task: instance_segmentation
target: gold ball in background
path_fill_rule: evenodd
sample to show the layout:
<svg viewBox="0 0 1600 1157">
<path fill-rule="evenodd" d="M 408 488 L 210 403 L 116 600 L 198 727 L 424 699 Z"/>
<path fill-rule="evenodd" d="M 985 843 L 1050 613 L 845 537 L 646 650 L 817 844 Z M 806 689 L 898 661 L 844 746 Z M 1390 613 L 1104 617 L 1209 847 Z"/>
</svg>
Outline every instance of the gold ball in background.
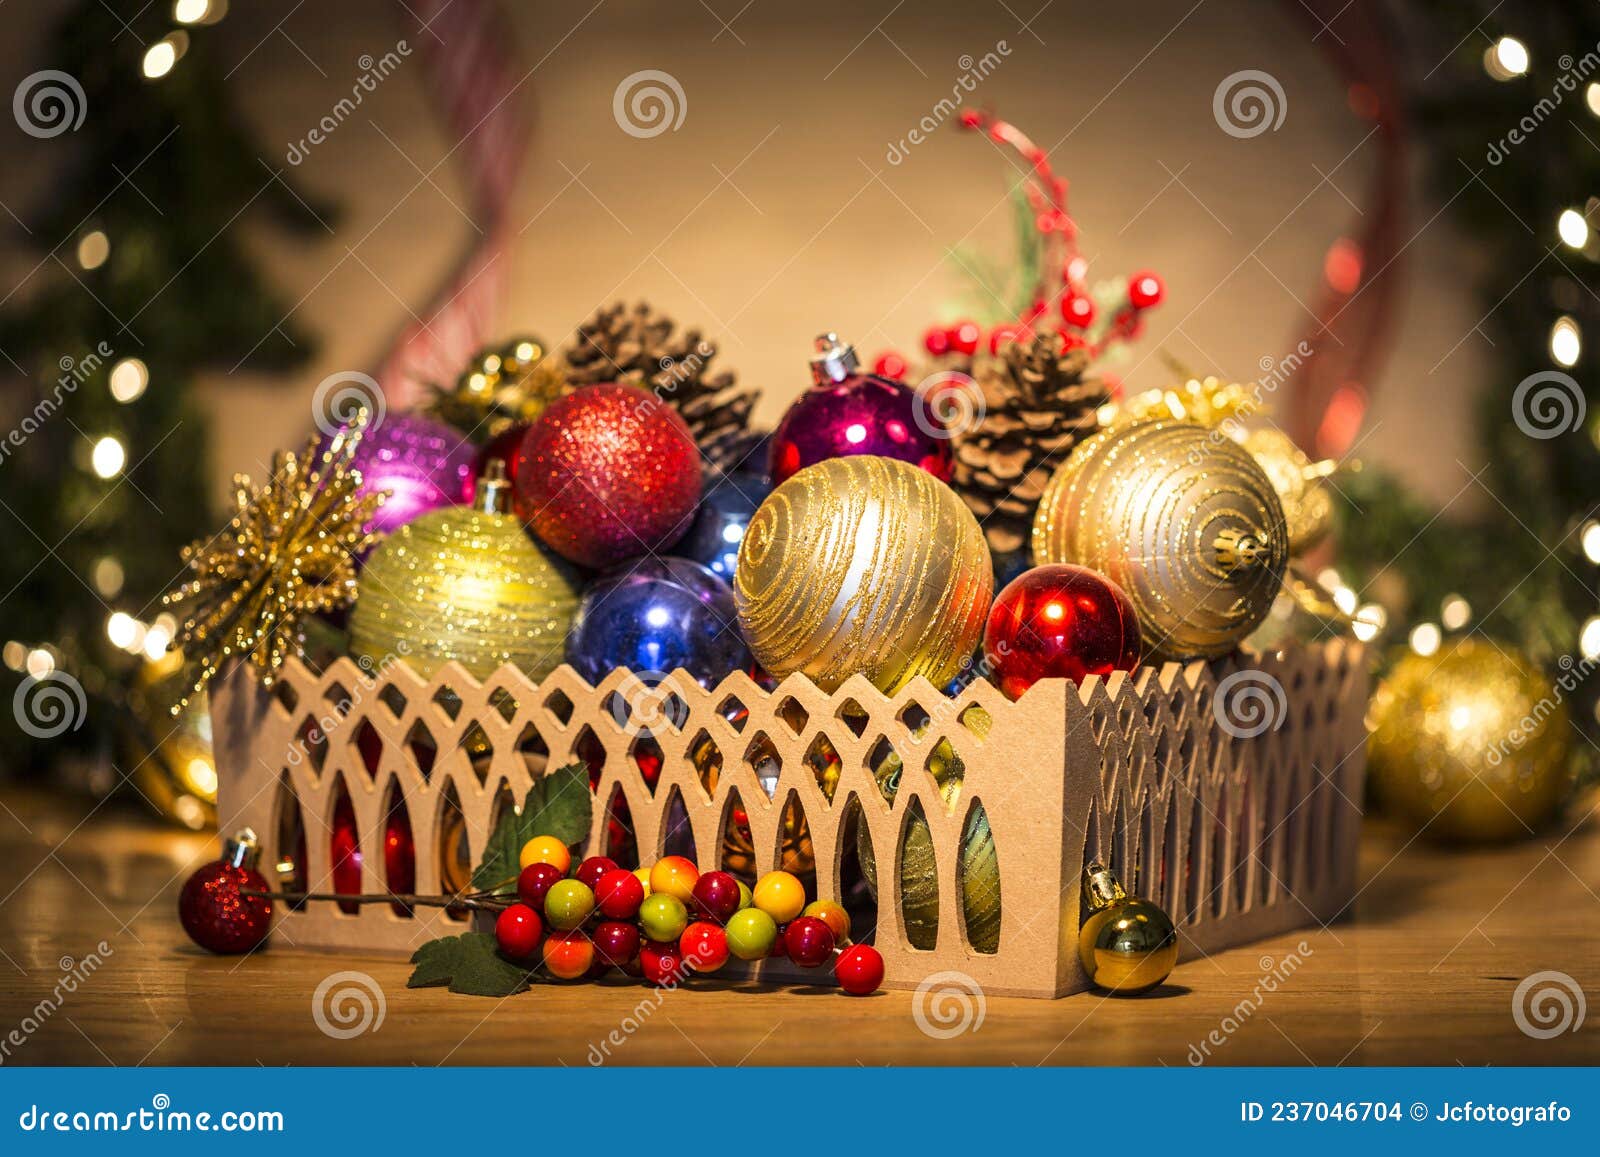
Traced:
<svg viewBox="0 0 1600 1157">
<path fill-rule="evenodd" d="M 1288 534 L 1282 507 L 1269 479 L 1251 455 L 1221 432 L 1190 421 L 1154 420 L 1114 425 L 1079 444 L 1054 475 L 1041 500 L 1033 528 L 1034 563 L 1072 563 L 1098 570 L 1123 588 L 1135 604 L 1147 657 L 1158 659 L 1211 658 L 1228 653 L 1264 619 L 1280 589 L 1288 557 Z"/>
<path fill-rule="evenodd" d="M 872 455 L 828 459 L 798 472 L 772 492 L 757 511 L 743 537 L 734 582 L 739 621 L 754 657 L 768 672 L 780 678 L 800 670 L 828 692 L 860 672 L 889 695 L 920 674 L 939 687 L 954 677 L 979 643 L 993 592 L 992 564 L 982 530 L 964 503 L 949 487 L 916 466 Z"/>
<path fill-rule="evenodd" d="M 1239 442 L 1255 459 L 1269 479 L 1281 502 L 1288 530 L 1290 554 L 1298 556 L 1319 544 L 1332 528 L 1334 509 L 1332 494 L 1325 478 L 1330 464 L 1316 463 L 1283 431 L 1274 427 L 1259 427 L 1246 432 Z"/>
<path fill-rule="evenodd" d="M 537 680 L 561 664 L 567 634 L 579 600 L 579 581 L 567 564 L 534 542 L 514 516 L 457 507 L 427 513 L 394 531 L 371 553 L 361 574 L 357 604 L 351 618 L 351 650 L 379 665 L 391 656 L 402 657 L 426 677 L 453 659 L 481 681 L 503 663 L 512 663 Z"/>
<path fill-rule="evenodd" d="M 1430 657 L 1407 652 L 1377 688 L 1368 711 L 1370 776 L 1380 805 L 1439 840 L 1464 842 L 1502 841 L 1531 835 L 1555 815 L 1571 790 L 1570 727 L 1563 692 L 1528 659 L 1503 645 L 1468 639 L 1454 642 Z"/>
</svg>

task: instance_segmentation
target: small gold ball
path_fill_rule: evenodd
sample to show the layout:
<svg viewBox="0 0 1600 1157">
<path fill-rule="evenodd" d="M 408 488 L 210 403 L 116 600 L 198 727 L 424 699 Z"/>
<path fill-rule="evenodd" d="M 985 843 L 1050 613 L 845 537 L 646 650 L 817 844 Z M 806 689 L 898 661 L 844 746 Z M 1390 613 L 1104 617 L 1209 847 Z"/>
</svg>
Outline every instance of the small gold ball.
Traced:
<svg viewBox="0 0 1600 1157">
<path fill-rule="evenodd" d="M 1273 427 L 1261 427 L 1249 431 L 1241 440 L 1241 445 L 1252 454 L 1271 482 L 1282 504 L 1288 529 L 1290 553 L 1298 556 L 1316 546 L 1326 537 L 1333 524 L 1334 507 L 1330 488 L 1309 456 L 1285 432 Z"/>
<path fill-rule="evenodd" d="M 1136 995 L 1156 987 L 1166 980 L 1177 963 L 1178 941 L 1176 930 L 1166 912 L 1150 901 L 1135 897 L 1115 902 L 1093 913 L 1080 929 L 1079 940 L 1080 959 L 1087 977 L 1096 986 L 1118 995 Z"/>
</svg>

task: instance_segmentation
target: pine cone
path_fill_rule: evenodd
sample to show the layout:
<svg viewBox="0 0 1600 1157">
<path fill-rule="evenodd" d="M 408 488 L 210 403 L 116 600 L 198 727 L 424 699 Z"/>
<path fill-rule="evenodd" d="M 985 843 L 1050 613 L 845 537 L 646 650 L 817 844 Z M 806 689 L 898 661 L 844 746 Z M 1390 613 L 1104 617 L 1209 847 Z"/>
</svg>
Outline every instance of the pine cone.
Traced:
<svg viewBox="0 0 1600 1157">
<path fill-rule="evenodd" d="M 755 439 L 748 427 L 750 414 L 760 395 L 758 390 L 739 390 L 732 370 L 711 371 L 717 349 L 696 329 L 677 331 L 674 322 L 641 301 L 629 307 L 619 303 L 601 309 L 580 327 L 564 354 L 572 386 L 619 380 L 642 386 L 673 404 L 687 423 L 707 460 L 720 469 L 733 469 L 748 453 Z"/>
<path fill-rule="evenodd" d="M 952 483 L 981 523 L 993 553 L 1004 554 L 1023 548 L 1029 540 L 1035 510 L 1048 480 L 1075 444 L 1098 428 L 1097 410 L 1111 398 L 1101 378 L 1087 375 L 1091 359 L 1084 349 L 1062 350 L 1061 335 L 1045 331 L 1030 341 L 1009 344 L 1002 358 L 988 361 L 978 367 L 977 380 L 984 396 L 985 416 L 980 425 L 956 438 Z"/>
</svg>

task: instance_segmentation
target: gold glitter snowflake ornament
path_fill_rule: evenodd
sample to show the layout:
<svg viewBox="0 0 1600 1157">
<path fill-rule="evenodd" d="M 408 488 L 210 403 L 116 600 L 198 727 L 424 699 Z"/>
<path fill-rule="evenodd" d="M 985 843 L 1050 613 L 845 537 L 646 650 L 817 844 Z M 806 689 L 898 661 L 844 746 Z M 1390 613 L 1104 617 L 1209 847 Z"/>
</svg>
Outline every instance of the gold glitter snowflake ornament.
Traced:
<svg viewBox="0 0 1600 1157">
<path fill-rule="evenodd" d="M 234 476 L 235 515 L 219 535 L 190 544 L 181 554 L 191 577 L 162 601 L 189 608 L 172 644 L 198 663 L 198 673 L 172 712 L 177 713 L 233 658 L 242 657 L 257 666 L 263 686 L 270 687 L 293 648 L 297 628 L 307 616 L 344 607 L 356 597 L 356 561 L 380 536 L 366 530 L 388 493 L 361 495 L 361 473 L 349 465 L 369 421 L 364 409 L 356 420 L 325 443 L 313 436 L 302 453 L 280 452 L 274 456 L 271 479 L 257 487 L 244 475 Z"/>
</svg>

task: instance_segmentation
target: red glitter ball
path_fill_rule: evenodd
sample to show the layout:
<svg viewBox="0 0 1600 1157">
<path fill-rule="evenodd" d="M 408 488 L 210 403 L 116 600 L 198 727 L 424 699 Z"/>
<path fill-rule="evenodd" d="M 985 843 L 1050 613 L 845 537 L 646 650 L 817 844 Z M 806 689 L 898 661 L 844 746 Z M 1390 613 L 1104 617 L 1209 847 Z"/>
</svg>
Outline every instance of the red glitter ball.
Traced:
<svg viewBox="0 0 1600 1157">
<path fill-rule="evenodd" d="M 219 860 L 201 867 L 186 882 L 179 896 L 179 916 L 183 927 L 194 942 L 209 951 L 220 954 L 242 954 L 257 948 L 265 939 L 269 931 L 272 913 L 271 902 L 262 897 L 243 897 L 240 889 L 265 892 L 269 890 L 266 880 L 254 869 Z"/>
<path fill-rule="evenodd" d="M 701 455 L 688 427 L 670 404 L 639 388 L 618 384 L 598 384 L 584 387 L 552 403 L 528 431 L 519 450 L 513 474 L 516 512 L 543 542 L 568 559 L 591 568 L 602 568 L 648 552 L 666 550 L 686 532 L 701 494 Z"/>
<path fill-rule="evenodd" d="M 1088 568 L 1063 563 L 1035 567 L 1010 582 L 994 600 L 986 625 L 983 648 L 995 682 L 1008 697 L 1015 699 L 1041 678 L 1068 678 L 1079 684 L 1090 675 L 1108 676 L 1114 670 L 1132 671 L 1138 665 L 1141 649 L 1139 628 L 1132 600 L 1116 583 Z"/>
</svg>

